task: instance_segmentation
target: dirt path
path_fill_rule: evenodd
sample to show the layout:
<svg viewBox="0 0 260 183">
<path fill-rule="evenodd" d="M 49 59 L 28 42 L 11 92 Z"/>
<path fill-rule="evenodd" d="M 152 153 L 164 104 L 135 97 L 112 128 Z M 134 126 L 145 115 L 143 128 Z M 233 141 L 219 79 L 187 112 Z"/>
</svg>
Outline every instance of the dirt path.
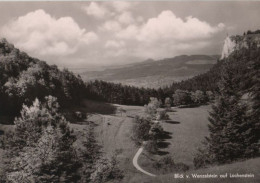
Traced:
<svg viewBox="0 0 260 183">
<path fill-rule="evenodd" d="M 138 159 L 141 154 L 143 150 L 143 147 L 140 147 L 135 155 L 133 159 L 133 164 L 136 169 L 149 176 L 152 176 L 154 177 L 157 176 L 144 170 L 138 165 Z"/>
</svg>

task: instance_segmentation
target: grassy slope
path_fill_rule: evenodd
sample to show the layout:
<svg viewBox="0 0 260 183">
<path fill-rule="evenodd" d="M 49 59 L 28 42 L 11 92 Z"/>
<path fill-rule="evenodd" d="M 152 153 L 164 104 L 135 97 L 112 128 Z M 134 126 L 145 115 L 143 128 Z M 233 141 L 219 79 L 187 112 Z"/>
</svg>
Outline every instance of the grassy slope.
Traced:
<svg viewBox="0 0 260 183">
<path fill-rule="evenodd" d="M 170 117 L 171 121 L 167 122 L 162 122 L 161 124 L 166 132 L 170 133 L 168 137 L 164 139 L 159 150 L 162 152 L 158 155 L 151 155 L 145 152 L 140 156 L 139 163 L 142 167 L 157 175 L 161 173 L 152 166 L 153 163 L 166 155 L 173 156 L 175 163 L 184 163 L 193 168 L 193 157 L 205 136 L 208 135 L 208 130 L 207 126 L 208 122 L 208 110 L 210 110 L 210 106 L 201 106 L 197 108 L 176 108 L 174 112 L 170 112 L 168 113 Z"/>
<path fill-rule="evenodd" d="M 231 182 L 234 183 L 255 182 L 260 182 L 259 176 L 260 164 L 260 158 L 253 159 L 245 161 L 220 166 L 216 166 L 205 169 L 194 170 L 192 163 L 193 158 L 197 148 L 200 144 L 201 140 L 208 134 L 208 130 L 207 126 L 208 122 L 208 111 L 210 110 L 210 106 L 203 106 L 196 108 L 182 108 L 176 109 L 176 112 L 169 113 L 170 117 L 173 121 L 173 123 L 162 123 L 163 128 L 167 131 L 172 133 L 170 138 L 166 139 L 165 141 L 169 146 L 160 150 L 170 153 L 168 154 L 174 157 L 175 162 L 182 162 L 189 165 L 191 170 L 186 173 L 190 175 L 193 173 L 203 174 L 210 173 L 220 174 L 229 173 L 251 173 L 255 174 L 255 178 L 247 179 L 240 178 L 240 179 L 235 178 L 231 179 L 182 179 L 174 179 L 174 173 L 164 175 L 160 175 L 160 172 L 152 167 L 151 164 L 163 156 L 155 155 L 152 156 L 146 152 L 141 155 L 139 160 L 139 164 L 145 169 L 149 171 L 158 175 L 156 178 L 153 178 L 145 175 L 132 177 L 128 182 L 135 183 L 143 183 L 147 182 L 152 183 L 161 183 L 184 182 L 220 182 L 227 183 Z"/>
<path fill-rule="evenodd" d="M 220 166 L 216 166 L 204 169 L 195 170 L 191 170 L 187 172 L 186 171 L 186 175 L 189 175 L 197 173 L 198 174 L 206 174 L 208 173 L 220 175 L 221 174 L 230 173 L 234 174 L 239 173 L 241 174 L 250 173 L 254 174 L 255 178 L 222 178 L 224 179 L 216 178 L 218 179 L 211 178 L 205 179 L 199 178 L 201 179 L 190 178 L 178 179 L 174 178 L 174 173 L 160 176 L 153 178 L 146 176 L 137 176 L 133 178 L 129 182 L 133 183 L 135 182 L 142 183 L 146 182 L 153 183 L 185 183 L 183 182 L 200 183 L 256 183 L 260 182 L 260 176 L 259 172 L 260 168 L 260 158 L 254 158 L 256 159 L 252 159 L 244 161 Z"/>
<path fill-rule="evenodd" d="M 87 121 L 92 121 L 96 125 L 95 129 L 97 140 L 103 147 L 104 154 L 107 156 L 111 156 L 115 151 L 119 152 L 118 158 L 120 167 L 125 173 L 125 179 L 121 182 L 154 182 L 158 183 L 177 182 L 217 182 L 212 179 L 200 179 L 180 180 L 174 179 L 173 174 L 162 175 L 155 178 L 152 178 L 142 174 L 133 167 L 132 163 L 132 159 L 137 151 L 137 147 L 133 143 L 131 139 L 131 131 L 133 116 L 143 114 L 143 107 L 133 106 L 123 106 L 115 105 L 116 107 L 120 107 L 126 110 L 126 113 L 122 113 L 110 114 L 92 114 Z M 186 108 L 176 109 L 176 112 L 169 113 L 170 117 L 173 121 L 172 123 L 162 123 L 163 127 L 166 131 L 171 132 L 171 138 L 166 139 L 165 141 L 169 145 L 161 150 L 167 152 L 172 156 L 173 156 L 176 162 L 182 162 L 192 166 L 193 155 L 196 151 L 196 149 L 204 137 L 208 133 L 207 128 L 208 121 L 207 121 L 209 106 L 202 106 L 198 108 Z M 259 169 L 259 164 L 260 158 L 256 159 L 250 160 L 244 162 L 240 162 L 228 165 L 212 167 L 212 168 L 197 170 L 191 170 L 187 173 L 224 173 L 228 172 L 237 173 L 255 173 L 256 174 Z M 145 169 L 157 174 L 160 174 L 151 166 L 152 160 L 158 159 L 163 156 L 155 155 L 151 156 L 144 152 L 139 159 L 139 164 Z M 88 127 L 88 122 L 84 121 L 78 124 L 71 124 L 71 125 L 79 139 L 76 144 L 79 148 L 84 137 L 84 133 Z M 225 179 L 220 182 L 259 182 L 257 179 Z M 11 128 L 12 126 L 1 125 L 2 130 L 5 131 Z"/>
<path fill-rule="evenodd" d="M 136 147 L 131 139 L 131 131 L 133 123 L 132 119 L 133 120 L 132 116 L 134 116 L 142 111 L 142 107 L 128 106 L 120 106 L 128 111 L 124 113 L 117 113 L 114 115 L 105 115 L 95 114 L 90 117 L 88 121 L 93 121 L 97 126 L 95 127 L 96 137 L 99 143 L 103 146 L 103 150 L 104 154 L 108 157 L 112 155 L 117 151 L 118 154 L 117 159 L 118 159 L 120 168 L 124 171 L 125 179 L 121 182 L 127 182 L 132 176 L 137 175 L 142 175 L 134 168 L 132 164 L 132 160 L 138 148 Z"/>
<path fill-rule="evenodd" d="M 169 142 L 170 144 L 166 150 L 172 154 L 175 160 L 179 162 L 182 162 L 192 167 L 193 161 L 193 156 L 196 151 L 198 146 L 200 146 L 201 142 L 208 133 L 208 126 L 207 128 L 208 120 L 208 111 L 210 110 L 210 106 L 201 106 L 197 108 L 181 108 L 174 112 L 169 113 L 171 119 L 173 119 L 176 123 L 179 122 L 179 124 L 162 123 L 164 129 L 172 133 L 172 139 L 169 139 L 165 142 Z"/>
</svg>

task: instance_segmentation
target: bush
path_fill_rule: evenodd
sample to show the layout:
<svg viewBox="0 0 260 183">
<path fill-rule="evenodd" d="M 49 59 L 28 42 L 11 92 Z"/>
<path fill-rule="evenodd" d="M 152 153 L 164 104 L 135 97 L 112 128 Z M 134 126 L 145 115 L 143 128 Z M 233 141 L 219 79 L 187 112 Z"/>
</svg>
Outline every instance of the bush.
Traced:
<svg viewBox="0 0 260 183">
<path fill-rule="evenodd" d="M 176 106 L 184 105 L 188 105 L 192 104 L 191 96 L 190 92 L 183 90 L 177 89 L 173 95 L 172 98 L 173 96 L 173 104 Z"/>
<path fill-rule="evenodd" d="M 163 132 L 164 131 L 162 127 L 159 123 L 154 123 L 151 128 L 149 134 L 150 134 L 150 138 L 153 139 L 157 139 L 155 140 L 159 139 L 160 136 Z"/>
<path fill-rule="evenodd" d="M 154 167 L 163 173 L 168 173 L 177 172 L 175 171 L 179 172 L 183 172 L 189 170 L 189 166 L 183 163 L 175 163 L 173 158 L 170 156 L 166 156 L 162 158 L 158 161 L 157 161 L 153 164 L 153 168 Z"/>
<path fill-rule="evenodd" d="M 138 145 L 139 145 L 144 141 L 149 139 L 149 133 L 151 126 L 151 121 L 147 119 L 143 118 L 139 118 L 138 115 L 134 120 L 134 124 L 132 128 L 132 137 L 131 137 L 134 142 Z"/>
<path fill-rule="evenodd" d="M 145 150 L 146 150 L 150 153 L 154 153 L 152 154 L 157 153 L 158 149 L 157 145 L 157 141 L 155 140 L 149 140 L 145 145 Z"/>
<path fill-rule="evenodd" d="M 196 155 L 195 156 L 193 160 L 193 163 L 196 169 L 201 168 L 207 167 L 208 165 L 213 164 L 214 160 L 215 159 L 213 154 L 209 153 L 209 143 L 208 145 L 207 141 L 204 141 L 202 142 L 203 146 L 199 148 Z"/>
<path fill-rule="evenodd" d="M 165 99 L 164 105 L 166 110 L 166 111 L 170 111 L 171 110 L 172 100 L 168 97 L 166 98 Z"/>
<path fill-rule="evenodd" d="M 153 119 L 155 118 L 157 113 L 157 109 L 162 105 L 162 102 L 156 98 L 152 97 L 151 96 L 150 101 L 147 106 L 146 104 L 145 107 L 145 113 L 146 113 L 148 117 Z"/>
<path fill-rule="evenodd" d="M 119 169 L 115 154 L 109 159 L 101 159 L 96 163 L 96 167 L 94 172 L 92 173 L 90 179 L 92 180 L 89 182 L 94 183 L 102 183 L 107 182 L 111 180 L 121 180 L 123 177 L 123 171 Z"/>
<path fill-rule="evenodd" d="M 167 114 L 166 110 L 160 110 L 162 111 L 158 111 L 156 116 L 156 120 L 168 120 L 169 119 L 169 115 Z"/>
</svg>

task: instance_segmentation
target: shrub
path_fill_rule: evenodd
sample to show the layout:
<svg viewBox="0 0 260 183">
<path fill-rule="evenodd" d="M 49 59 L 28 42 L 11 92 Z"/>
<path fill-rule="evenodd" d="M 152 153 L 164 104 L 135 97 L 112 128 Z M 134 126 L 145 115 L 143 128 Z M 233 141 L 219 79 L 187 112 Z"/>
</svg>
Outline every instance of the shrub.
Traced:
<svg viewBox="0 0 260 183">
<path fill-rule="evenodd" d="M 145 145 L 145 150 L 146 150 L 150 153 L 157 153 L 158 149 L 157 145 L 157 141 L 155 140 L 151 140 L 147 141 L 147 143 Z"/>
<path fill-rule="evenodd" d="M 156 120 L 168 120 L 169 119 L 169 115 L 167 114 L 166 110 L 160 110 L 162 111 L 158 111 L 156 116 Z"/>
<path fill-rule="evenodd" d="M 155 140 L 159 139 L 160 136 L 163 132 L 164 131 L 162 127 L 159 123 L 154 123 L 151 128 L 149 134 L 150 134 L 150 138 L 153 139 L 157 139 Z"/>
<path fill-rule="evenodd" d="M 111 180 L 121 180 L 123 177 L 123 171 L 119 169 L 117 160 L 115 155 L 114 155 L 109 159 L 101 159 L 96 163 L 96 167 L 94 172 L 92 173 L 90 179 L 92 180 L 89 182 L 94 183 L 102 183 L 107 182 Z"/>
<path fill-rule="evenodd" d="M 166 111 L 170 111 L 171 109 L 172 101 L 168 96 L 166 99 L 165 97 L 165 102 L 164 103 Z"/>
<path fill-rule="evenodd" d="M 212 153 L 210 153 L 210 149 L 208 141 L 205 139 L 202 143 L 201 147 L 199 147 L 197 152 L 193 160 L 193 163 L 196 169 L 201 168 L 207 167 L 209 165 L 214 163 L 215 159 L 214 154 Z"/>
<path fill-rule="evenodd" d="M 173 96 L 173 104 L 176 106 L 184 105 L 188 105 L 192 104 L 191 96 L 190 92 L 183 90 L 177 89 L 173 95 L 172 98 Z"/>
<path fill-rule="evenodd" d="M 156 98 L 152 97 L 151 96 L 150 101 L 147 106 L 146 104 L 145 107 L 145 113 L 146 113 L 148 117 L 153 119 L 155 118 L 157 113 L 157 109 L 162 105 L 162 102 Z"/>
<path fill-rule="evenodd" d="M 149 133 L 151 126 L 151 121 L 149 119 L 141 118 L 137 116 L 134 120 L 134 124 L 132 128 L 132 137 L 131 137 L 134 142 L 138 145 L 139 145 L 144 141 L 149 139 Z"/>
<path fill-rule="evenodd" d="M 157 161 L 153 164 L 154 167 L 163 173 L 178 172 L 183 172 L 189 170 L 189 166 L 183 163 L 175 163 L 174 159 L 170 156 L 166 156 L 162 158 Z"/>
</svg>

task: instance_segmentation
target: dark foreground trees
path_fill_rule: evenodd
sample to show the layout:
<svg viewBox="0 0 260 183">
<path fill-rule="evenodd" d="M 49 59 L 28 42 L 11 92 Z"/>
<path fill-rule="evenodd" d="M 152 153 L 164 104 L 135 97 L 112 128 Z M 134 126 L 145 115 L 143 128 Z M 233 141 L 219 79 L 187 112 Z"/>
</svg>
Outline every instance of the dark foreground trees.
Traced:
<svg viewBox="0 0 260 183">
<path fill-rule="evenodd" d="M 23 183 L 32 182 L 43 182 L 47 183 L 52 182 L 65 182 L 69 183 L 74 182 L 106 182 L 112 179 L 121 179 L 123 175 L 119 169 L 115 157 L 108 159 L 103 157 L 99 150 L 100 149 L 95 140 L 93 132 L 91 129 L 87 132 L 85 140 L 81 149 L 75 147 L 74 143 L 77 139 L 70 127 L 68 121 L 63 117 L 59 111 L 59 105 L 57 102 L 57 98 L 51 96 L 45 97 L 44 102 L 40 102 L 37 98 L 34 102 L 32 106 L 28 107 L 24 105 L 21 111 L 21 117 L 15 119 L 15 127 L 14 132 L 8 134 L 4 137 L 3 142 L 5 166 L 4 173 L 1 182 Z"/>
<path fill-rule="evenodd" d="M 197 168 L 205 166 L 209 164 L 222 164 L 227 163 L 241 159 L 255 157 L 259 155 L 259 134 L 260 124 L 259 115 L 260 117 L 259 108 L 259 82 L 255 82 L 259 76 L 259 72 L 260 52 L 259 48 L 254 47 L 254 49 L 248 50 L 243 49 L 229 57 L 226 61 L 221 74 L 221 79 L 219 83 L 219 94 L 214 105 L 212 107 L 209 120 L 210 122 L 209 127 L 210 135 L 206 139 L 204 143 L 203 149 L 200 149 L 197 155 L 194 159 L 194 163 Z"/>
<path fill-rule="evenodd" d="M 76 139 L 68 125 L 68 123 L 62 115 L 58 112 L 59 108 L 56 98 L 49 96 L 45 98 L 45 103 L 40 103 L 38 99 L 36 99 L 31 107 L 23 106 L 20 117 L 15 120 L 15 128 L 14 133 L 8 134 L 5 144 L 6 167 L 5 171 L 7 181 L 14 182 L 75 182 L 79 179 L 79 175 L 77 172 L 80 167 L 80 162 L 72 145 Z"/>
</svg>

